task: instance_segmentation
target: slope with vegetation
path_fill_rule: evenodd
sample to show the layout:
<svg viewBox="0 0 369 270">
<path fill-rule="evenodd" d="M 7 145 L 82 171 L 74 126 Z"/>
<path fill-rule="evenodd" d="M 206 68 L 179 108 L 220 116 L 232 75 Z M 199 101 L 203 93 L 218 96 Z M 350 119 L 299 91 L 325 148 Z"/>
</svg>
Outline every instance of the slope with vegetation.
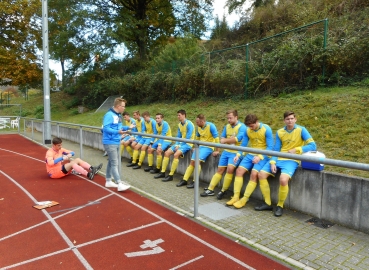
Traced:
<svg viewBox="0 0 369 270">
<path fill-rule="evenodd" d="M 215 123 L 220 133 L 226 121 L 225 112 L 229 109 L 237 109 L 239 113 L 239 118 L 242 122 L 246 114 L 253 113 L 259 117 L 260 121 L 270 125 L 274 132 L 283 126 L 283 111 L 292 110 L 297 114 L 299 124 L 303 125 L 310 131 L 318 146 L 318 150 L 326 154 L 327 158 L 365 163 L 369 164 L 369 138 L 367 134 L 369 127 L 368 107 L 369 103 L 369 80 L 367 79 L 356 86 L 348 87 L 320 88 L 314 91 L 302 91 L 291 94 L 286 94 L 275 97 L 268 96 L 255 100 L 239 100 L 227 99 L 223 100 L 209 99 L 200 99 L 189 102 L 159 102 L 152 104 L 131 105 L 128 100 L 126 111 L 131 113 L 136 110 L 143 112 L 148 110 L 153 118 L 157 112 L 162 112 L 174 132 L 178 122 L 176 112 L 180 109 L 185 109 L 189 120 L 193 121 L 199 113 L 204 113 L 208 120 Z M 104 112 L 96 113 L 89 111 L 79 115 L 74 98 L 62 92 L 51 94 L 51 111 L 52 120 L 100 127 Z M 15 102 L 22 103 L 23 116 L 43 118 L 43 95 L 32 96 L 27 102 L 20 98 L 14 98 Z M 369 177 L 368 172 L 330 166 L 326 166 L 326 170 L 364 177 Z M 16 115 L 5 108 L 1 111 L 1 115 Z"/>
</svg>

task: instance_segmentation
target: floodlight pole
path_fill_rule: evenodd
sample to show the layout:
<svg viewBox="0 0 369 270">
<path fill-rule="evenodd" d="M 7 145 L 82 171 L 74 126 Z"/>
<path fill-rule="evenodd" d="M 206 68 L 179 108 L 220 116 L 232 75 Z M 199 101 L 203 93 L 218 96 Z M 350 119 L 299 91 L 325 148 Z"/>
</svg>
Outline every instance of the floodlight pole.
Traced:
<svg viewBox="0 0 369 270">
<path fill-rule="evenodd" d="M 44 144 L 51 144 L 51 127 L 50 104 L 50 91 L 49 68 L 49 53 L 48 30 L 48 4 L 47 0 L 42 0 L 42 25 L 43 47 L 43 77 L 44 99 L 44 137 L 43 135 L 44 140 Z"/>
</svg>

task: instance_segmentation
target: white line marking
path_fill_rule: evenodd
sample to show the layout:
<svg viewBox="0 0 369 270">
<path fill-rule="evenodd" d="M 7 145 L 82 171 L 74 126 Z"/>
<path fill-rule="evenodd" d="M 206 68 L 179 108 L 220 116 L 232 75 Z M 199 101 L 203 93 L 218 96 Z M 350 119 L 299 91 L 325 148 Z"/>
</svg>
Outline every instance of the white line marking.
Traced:
<svg viewBox="0 0 369 270">
<path fill-rule="evenodd" d="M 165 251 L 163 248 L 157 246 L 157 244 L 162 243 L 165 241 L 161 239 L 158 239 L 153 241 L 149 240 L 145 240 L 143 245 L 140 246 L 142 250 L 143 249 L 148 248 L 152 248 L 151 250 L 147 250 L 135 252 L 125 253 L 126 256 L 129 257 L 145 256 L 150 255 L 157 254 L 161 253 Z"/>
<path fill-rule="evenodd" d="M 55 221 L 48 213 L 44 208 L 43 210 L 41 210 L 54 226 L 64 240 L 77 256 L 80 260 L 82 264 L 87 268 L 85 269 L 93 269 L 79 251 L 75 249 L 72 249 L 75 247 L 71 241 Z M 0 173 L 7 177 L 10 180 L 24 192 L 36 205 L 37 200 L 24 188 L 12 178 L 11 177 L 0 170 Z"/>
<path fill-rule="evenodd" d="M 253 270 L 255 269 L 245 263 L 225 252 L 214 246 L 208 243 L 195 235 L 194 235 L 179 227 L 149 210 L 134 202 L 113 191 L 106 188 L 94 182 L 88 181 L 89 183 L 94 184 L 114 194 L 124 200 L 128 202 L 146 212 L 173 227 L 192 238 L 213 250 L 221 254 L 227 258 L 243 266 L 248 269 Z M 3 150 L 24 156 L 26 155 L 21 154 L 11 151 L 0 148 L 0 150 Z M 18 183 L 16 184 L 21 187 L 23 189 Z M 12 181 L 16 183 L 13 179 Z M 31 195 L 27 192 L 27 194 Z M 88 242 L 91 243 L 93 242 Z"/>
<path fill-rule="evenodd" d="M 195 258 L 179 265 L 169 269 L 171 270 L 175 270 L 187 265 L 191 263 L 200 259 L 204 258 L 204 256 L 202 255 L 200 256 Z"/>
</svg>

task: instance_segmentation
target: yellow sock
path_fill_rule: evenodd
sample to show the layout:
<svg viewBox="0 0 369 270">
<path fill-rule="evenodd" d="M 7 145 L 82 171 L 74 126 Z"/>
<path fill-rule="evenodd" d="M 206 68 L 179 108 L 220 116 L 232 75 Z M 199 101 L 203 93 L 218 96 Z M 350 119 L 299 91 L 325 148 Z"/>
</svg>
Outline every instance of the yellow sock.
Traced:
<svg viewBox="0 0 369 270">
<path fill-rule="evenodd" d="M 255 189 L 257 185 L 257 183 L 253 181 L 249 181 L 247 185 L 245 190 L 244 197 L 248 199 L 251 195 Z"/>
<path fill-rule="evenodd" d="M 243 177 L 241 176 L 236 176 L 234 182 L 234 197 L 239 198 L 243 183 Z"/>
<path fill-rule="evenodd" d="M 289 191 L 289 187 L 288 185 L 284 186 L 281 186 L 280 184 L 279 191 L 279 200 L 277 206 L 279 206 L 283 208 L 284 204 L 284 202 L 286 199 Z"/>
<path fill-rule="evenodd" d="M 190 164 L 187 168 L 183 178 L 183 180 L 187 181 L 192 174 L 194 170 L 194 167 L 191 165 Z"/>
<path fill-rule="evenodd" d="M 162 168 L 161 172 L 165 172 L 167 167 L 169 163 L 169 158 L 168 157 L 164 157 L 163 161 Z"/>
<path fill-rule="evenodd" d="M 212 178 L 211 183 L 210 181 L 209 187 L 208 189 L 213 191 L 215 187 L 220 181 L 222 177 L 222 175 L 218 173 L 215 173 Z"/>
<path fill-rule="evenodd" d="M 260 184 L 260 189 L 264 198 L 266 204 L 271 205 L 270 190 L 269 184 L 267 180 L 268 179 L 261 179 L 259 180 Z"/>
<path fill-rule="evenodd" d="M 170 173 L 168 174 L 170 175 L 174 175 L 174 173 L 176 170 L 178 166 L 179 160 L 180 159 L 173 159 L 173 160 Z"/>
<path fill-rule="evenodd" d="M 125 147 L 130 156 L 133 157 L 133 148 L 132 150 L 131 146 L 127 146 Z"/>
<path fill-rule="evenodd" d="M 121 157 L 124 151 L 125 146 L 122 144 L 120 146 L 120 155 Z"/>
<path fill-rule="evenodd" d="M 138 150 L 134 150 L 133 155 L 133 161 L 131 162 L 136 163 L 137 162 L 139 154 L 139 151 Z"/>
<path fill-rule="evenodd" d="M 223 192 L 227 190 L 228 190 L 229 187 L 231 183 L 233 178 L 233 174 L 226 173 L 224 179 L 222 190 Z"/>
<path fill-rule="evenodd" d="M 146 151 L 141 151 L 139 160 L 138 165 L 141 166 L 144 160 L 146 153 Z"/>
<path fill-rule="evenodd" d="M 148 154 L 148 166 L 153 166 L 154 156 L 153 154 Z"/>
<path fill-rule="evenodd" d="M 156 168 L 160 169 L 162 165 L 162 161 L 163 159 L 162 155 L 157 155 L 157 159 Z"/>
</svg>

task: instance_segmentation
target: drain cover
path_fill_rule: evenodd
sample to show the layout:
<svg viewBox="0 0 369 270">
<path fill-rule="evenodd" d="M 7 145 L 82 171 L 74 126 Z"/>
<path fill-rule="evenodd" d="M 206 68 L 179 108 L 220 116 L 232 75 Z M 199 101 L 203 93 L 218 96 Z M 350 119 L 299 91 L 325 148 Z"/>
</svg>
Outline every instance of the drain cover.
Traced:
<svg viewBox="0 0 369 270">
<path fill-rule="evenodd" d="M 317 227 L 327 229 L 333 226 L 335 224 L 328 221 L 322 219 L 316 218 L 312 218 L 306 221 L 306 222 Z"/>
</svg>

